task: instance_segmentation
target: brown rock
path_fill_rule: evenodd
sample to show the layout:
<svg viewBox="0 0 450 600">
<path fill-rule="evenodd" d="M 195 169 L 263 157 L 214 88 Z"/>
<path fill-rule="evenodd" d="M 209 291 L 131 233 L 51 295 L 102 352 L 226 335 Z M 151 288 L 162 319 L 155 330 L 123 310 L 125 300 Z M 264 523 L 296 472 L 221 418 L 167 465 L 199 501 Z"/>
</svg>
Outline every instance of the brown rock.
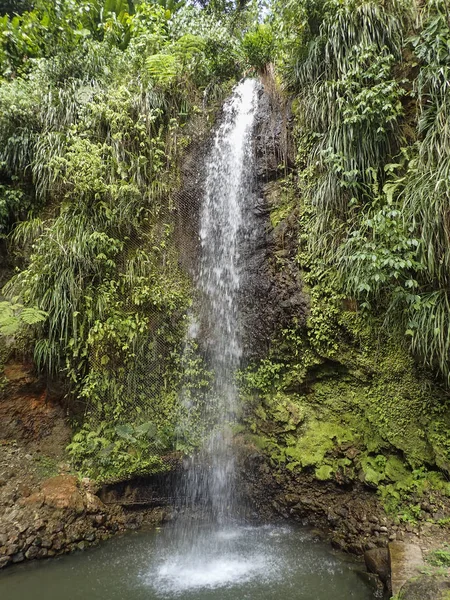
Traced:
<svg viewBox="0 0 450 600">
<path fill-rule="evenodd" d="M 19 548 L 17 544 L 9 544 L 6 548 L 6 555 L 8 556 L 12 556 L 18 552 Z"/>
<path fill-rule="evenodd" d="M 36 557 L 37 559 L 41 559 L 47 557 L 48 553 L 48 550 L 45 548 L 40 548 L 37 553 Z"/>
<path fill-rule="evenodd" d="M 382 582 L 387 585 L 390 573 L 388 548 L 374 548 L 366 551 L 364 554 L 364 558 L 367 570 L 371 573 L 378 575 Z"/>
<path fill-rule="evenodd" d="M 25 557 L 30 560 L 36 558 L 39 551 L 39 549 L 38 547 L 33 545 L 34 546 L 30 546 L 30 547 L 25 554 Z"/>
<path fill-rule="evenodd" d="M 95 513 L 102 512 L 106 510 L 105 506 L 98 497 L 87 490 L 86 495 L 86 509 L 88 513 Z"/>
<path fill-rule="evenodd" d="M 100 514 L 95 516 L 95 523 L 94 523 L 96 526 L 100 526 L 104 524 L 106 521 L 106 517 L 104 514 Z"/>
<path fill-rule="evenodd" d="M 16 527 L 17 529 L 20 534 L 25 533 L 28 529 L 28 525 L 26 524 L 16 523 Z"/>
<path fill-rule="evenodd" d="M 83 498 L 77 486 L 77 477 L 68 475 L 61 475 L 45 480 L 41 485 L 41 490 L 27 498 L 27 504 L 44 504 L 53 508 L 60 509 L 71 509 L 78 513 L 83 512 L 84 508 Z"/>
<path fill-rule="evenodd" d="M 42 519 L 36 519 L 34 526 L 34 527 L 37 532 L 40 528 L 41 529 L 45 528 L 46 522 Z"/>
<path fill-rule="evenodd" d="M 23 562 L 25 558 L 23 552 L 19 552 L 12 557 L 12 562 L 15 563 Z"/>
</svg>

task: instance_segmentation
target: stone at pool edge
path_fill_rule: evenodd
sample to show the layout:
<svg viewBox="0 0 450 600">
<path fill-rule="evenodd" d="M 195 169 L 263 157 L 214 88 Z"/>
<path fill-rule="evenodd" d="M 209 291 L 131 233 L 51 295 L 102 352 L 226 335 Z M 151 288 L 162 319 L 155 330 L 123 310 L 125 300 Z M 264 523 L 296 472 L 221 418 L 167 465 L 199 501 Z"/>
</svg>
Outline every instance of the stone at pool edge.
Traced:
<svg viewBox="0 0 450 600">
<path fill-rule="evenodd" d="M 419 574 L 419 569 L 423 567 L 424 563 L 421 548 L 414 544 L 399 542 L 391 542 L 388 546 L 390 568 L 391 580 L 391 591 L 393 596 L 397 595 L 403 587 L 405 583 L 414 578 Z M 424 600 L 422 597 L 420 600 Z"/>
<path fill-rule="evenodd" d="M 387 547 L 378 547 L 373 549 L 367 550 L 364 554 L 364 558 L 367 570 L 369 572 L 377 575 L 385 586 L 388 586 L 390 572 L 389 559 L 389 553 Z"/>
<path fill-rule="evenodd" d="M 443 577 L 432 575 L 423 574 L 406 582 L 401 589 L 397 600 L 450 600 L 450 581 Z"/>
</svg>

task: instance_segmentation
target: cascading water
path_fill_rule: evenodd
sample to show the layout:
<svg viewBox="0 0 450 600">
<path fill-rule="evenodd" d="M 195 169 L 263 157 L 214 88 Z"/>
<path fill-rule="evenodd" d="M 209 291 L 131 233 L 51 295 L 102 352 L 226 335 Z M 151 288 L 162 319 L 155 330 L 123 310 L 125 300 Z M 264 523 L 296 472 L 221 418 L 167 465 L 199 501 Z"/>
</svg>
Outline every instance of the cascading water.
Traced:
<svg viewBox="0 0 450 600">
<path fill-rule="evenodd" d="M 297 597 L 312 600 L 308 586 L 309 557 L 303 555 L 301 567 L 297 562 L 298 552 L 293 563 L 285 544 L 290 543 L 292 530 L 288 528 L 250 526 L 243 521 L 236 480 L 232 433 L 238 407 L 238 393 L 235 376 L 241 362 L 243 341 L 240 308 L 242 295 L 246 288 L 249 260 L 261 233 L 254 211 L 257 196 L 254 134 L 261 83 L 248 79 L 237 85 L 229 101 L 225 104 L 221 123 L 216 132 L 211 151 L 205 165 L 205 191 L 200 213 L 200 257 L 196 283 L 199 307 L 189 329 L 187 347 L 192 339 L 198 336 L 213 375 L 213 383 L 200 416 L 206 433 L 201 451 L 193 457 L 187 467 L 180 495 L 183 499 L 179 516 L 172 528 L 166 529 L 160 538 L 161 549 L 145 579 L 161 597 L 217 598 L 215 590 L 220 589 L 221 598 L 282 598 L 287 573 L 303 573 L 306 596 Z M 325 578 L 333 572 L 330 562 L 324 568 Z M 185 398 L 186 409 L 192 408 L 189 398 Z M 192 427 L 188 414 L 184 427 Z M 307 545 L 298 535 L 295 543 Z"/>
<path fill-rule="evenodd" d="M 233 555 L 232 549 L 236 532 L 224 528 L 236 521 L 238 510 L 231 426 L 235 420 L 238 394 L 235 378 L 241 360 L 242 350 L 239 299 L 242 284 L 245 279 L 245 262 L 242 258 L 252 233 L 251 207 L 255 177 L 255 167 L 253 133 L 258 105 L 259 81 L 248 79 L 237 85 L 232 96 L 224 106 L 222 119 L 214 138 L 211 151 L 204 165 L 206 175 L 200 217 L 200 253 L 198 269 L 195 279 L 199 303 L 196 319 L 192 318 L 187 342 L 201 331 L 201 341 L 213 381 L 201 414 L 205 434 L 201 449 L 188 463 L 179 494 L 182 499 L 181 512 L 186 513 L 179 517 L 173 531 L 173 550 L 168 561 L 162 564 L 158 574 L 162 585 L 189 587 L 195 584 L 221 581 L 233 572 L 247 571 L 250 565 Z M 188 415 L 181 428 L 190 428 L 192 424 Z"/>
<path fill-rule="evenodd" d="M 211 517 L 214 521 L 222 522 L 233 517 L 236 511 L 236 495 L 234 483 L 234 461 L 230 425 L 234 422 L 238 395 L 235 382 L 235 375 L 241 360 L 241 327 L 239 311 L 239 294 L 242 281 L 245 277 L 245 262 L 240 260 L 253 225 L 247 208 L 251 201 L 255 178 L 253 132 L 258 103 L 258 90 L 261 84 L 249 78 L 238 85 L 231 98 L 225 105 L 221 124 L 216 133 L 211 152 L 205 166 L 206 172 L 205 190 L 200 217 L 200 231 L 201 249 L 198 274 L 196 280 L 200 301 L 199 317 L 208 359 L 208 365 L 213 374 L 213 384 L 201 418 L 212 428 L 199 455 L 193 460 L 186 474 L 185 496 L 191 505 L 208 504 Z"/>
</svg>

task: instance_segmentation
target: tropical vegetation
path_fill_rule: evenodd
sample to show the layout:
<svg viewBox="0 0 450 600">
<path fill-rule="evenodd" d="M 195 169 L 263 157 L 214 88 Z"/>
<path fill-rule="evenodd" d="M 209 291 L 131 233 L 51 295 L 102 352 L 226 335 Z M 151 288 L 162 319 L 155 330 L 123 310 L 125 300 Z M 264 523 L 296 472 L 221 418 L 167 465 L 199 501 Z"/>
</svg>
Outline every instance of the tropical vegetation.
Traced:
<svg viewBox="0 0 450 600">
<path fill-rule="evenodd" d="M 180 261 L 177 194 L 182 162 L 193 143 L 210 131 L 223 100 L 242 75 L 258 75 L 292 113 L 291 130 L 295 157 L 285 169 L 278 209 L 296 219 L 296 266 L 309 290 L 311 304 L 306 334 L 295 321 L 276 335 L 268 356 L 243 374 L 243 395 L 257 394 L 251 425 L 255 433 L 282 416 L 288 429 L 269 439 L 270 453 L 295 468 L 313 467 L 322 479 L 350 467 L 325 458 L 332 442 L 355 443 L 356 422 L 334 423 L 334 431 L 315 422 L 315 439 L 322 439 L 324 451 L 319 460 L 306 461 L 309 450 L 292 437 L 303 421 L 292 424 L 287 394 L 294 380 L 307 381 L 309 370 L 343 356 L 347 370 L 369 369 L 379 383 L 346 390 L 335 402 L 336 408 L 344 397 L 360 398 L 366 449 L 361 465 L 378 482 L 389 482 L 396 456 L 383 457 L 381 452 L 400 452 L 415 474 L 424 462 L 449 473 L 448 388 L 450 377 L 450 12 L 447 0 L 274 0 L 270 4 L 245 1 L 10 0 L 2 5 L 0 17 L 0 235 L 9 265 L 0 310 L 0 330 L 16 352 L 32 353 L 37 369 L 60 382 L 79 430 L 69 448 L 77 467 L 92 476 L 105 477 L 166 468 L 160 456 L 192 448 L 195 439 L 183 440 L 176 428 L 181 387 L 201 400 L 210 379 L 197 351 L 182 344 L 192 295 L 191 282 Z M 382 338 L 386 350 L 378 364 L 368 358 Z M 367 452 L 370 426 L 385 440 Z M 334 398 L 333 391 L 323 384 L 314 397 Z M 383 405 L 386 390 L 401 400 Z"/>
</svg>

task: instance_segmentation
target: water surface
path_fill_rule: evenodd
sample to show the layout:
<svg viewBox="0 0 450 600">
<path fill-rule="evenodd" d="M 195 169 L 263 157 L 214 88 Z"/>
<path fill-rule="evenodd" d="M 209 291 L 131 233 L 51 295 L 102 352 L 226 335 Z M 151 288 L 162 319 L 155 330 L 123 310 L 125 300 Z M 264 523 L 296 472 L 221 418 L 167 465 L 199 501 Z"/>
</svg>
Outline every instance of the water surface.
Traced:
<svg viewBox="0 0 450 600">
<path fill-rule="evenodd" d="M 95 549 L 57 559 L 12 567 L 0 575 L 0 599 L 5 600 L 287 600 L 373 600 L 373 595 L 364 578 L 360 565 L 334 551 L 326 544 L 315 540 L 309 532 L 288 527 L 270 526 L 257 527 L 243 526 L 231 526 L 222 529 L 208 528 L 200 532 L 205 550 L 201 558 L 196 552 L 191 555 L 178 536 L 177 529 L 166 527 L 158 531 L 133 533 L 112 540 Z"/>
</svg>

